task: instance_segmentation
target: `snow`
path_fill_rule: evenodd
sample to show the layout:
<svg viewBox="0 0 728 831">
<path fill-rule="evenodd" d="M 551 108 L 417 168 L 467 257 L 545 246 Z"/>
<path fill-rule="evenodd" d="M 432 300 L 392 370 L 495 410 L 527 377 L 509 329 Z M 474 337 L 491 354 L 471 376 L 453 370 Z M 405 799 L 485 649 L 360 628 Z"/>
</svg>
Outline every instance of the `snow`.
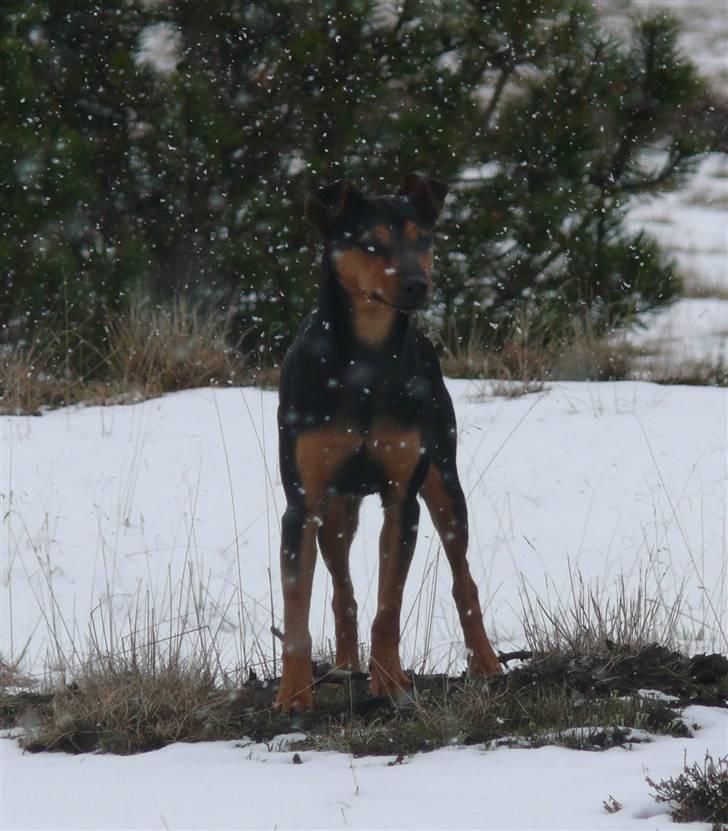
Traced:
<svg viewBox="0 0 728 831">
<path fill-rule="evenodd" d="M 627 227 L 646 230 L 659 241 L 663 250 L 675 260 L 689 294 L 695 296 L 682 299 L 661 313 L 646 315 L 643 320 L 647 330 L 637 329 L 630 337 L 631 341 L 656 356 L 653 362 L 657 371 L 668 375 L 685 360 L 725 364 L 728 359 L 728 161 L 725 154 L 713 153 L 705 156 L 682 188 L 630 206 Z M 724 0 L 632 0 L 631 4 L 618 3 L 613 0 L 599 0 L 598 6 L 607 24 L 619 30 L 626 25 L 628 11 L 643 13 L 649 10 L 662 10 L 678 18 L 681 25 L 679 44 L 684 54 L 697 64 L 701 72 L 720 95 L 728 78 L 728 2 Z"/>
<path fill-rule="evenodd" d="M 372 829 L 419 828 L 622 829 L 658 829 L 671 825 L 666 806 L 652 801 L 645 775 L 657 781 L 680 770 L 684 760 L 702 762 L 705 750 L 726 753 L 727 711 L 690 706 L 685 717 L 701 726 L 693 739 L 656 738 L 651 743 L 599 752 L 574 751 L 549 746 L 533 750 L 466 748 L 447 748 L 406 759 L 402 765 L 383 757 L 354 759 L 338 753 L 301 752 L 302 765 L 292 763 L 292 753 L 282 741 L 266 745 L 229 742 L 173 745 L 151 753 L 128 757 L 101 755 L 23 754 L 13 740 L 0 740 L 4 793 L 0 825 L 5 829 L 100 829 L 349 828 Z M 623 805 L 620 812 L 608 815 L 602 804 L 610 795 Z M 696 822 L 683 828 L 708 828 Z"/>
<path fill-rule="evenodd" d="M 170 23 L 162 22 L 147 26 L 141 32 L 139 38 L 139 48 L 135 56 L 135 63 L 140 66 L 147 66 L 162 76 L 168 76 L 174 73 L 180 60 L 182 41 L 181 32 Z"/>
<path fill-rule="evenodd" d="M 54 656 L 54 640 L 82 652 L 87 624 L 112 621 L 122 637 L 129 629 L 127 618 L 148 597 L 174 633 L 199 627 L 197 619 L 175 620 L 191 572 L 205 586 L 206 600 L 197 605 L 227 664 L 270 656 L 270 567 L 276 625 L 281 625 L 277 551 L 283 499 L 276 465 L 275 393 L 253 389 L 191 390 L 138 404 L 56 410 L 39 417 L 4 417 L 1 422 L 2 604 L 0 651 L 15 659 L 27 644 L 23 666 L 41 676 Z M 681 591 L 685 598 L 679 632 L 698 649 L 725 648 L 727 575 L 725 566 L 726 390 L 659 386 L 645 383 L 563 383 L 518 399 L 492 398 L 483 382 L 449 381 L 460 428 L 459 466 L 471 513 L 470 562 L 481 593 L 488 629 L 500 649 L 523 645 L 519 591 L 569 606 L 569 585 L 577 572 L 608 601 L 622 578 L 631 592 L 642 586 L 669 609 Z M 303 753 L 303 765 L 291 764 L 291 753 L 264 746 L 229 743 L 178 745 L 136 757 L 24 755 L 10 738 L 2 741 L 3 828 L 398 827 L 463 827 L 654 828 L 668 822 L 664 807 L 651 800 L 645 780 L 679 773 L 685 751 L 689 760 L 726 753 L 726 712 L 693 707 L 687 715 L 702 726 L 693 740 L 657 738 L 651 743 L 596 754 L 562 749 L 443 749 L 389 768 L 382 758 L 354 760 L 338 754 Z M 424 518 L 404 602 L 404 665 L 460 670 L 464 656 L 446 569 L 428 519 Z M 373 615 L 380 508 L 373 498 L 366 502 L 351 559 L 365 642 Z M 312 611 L 313 643 L 323 648 L 333 636 L 327 576 L 318 568 Z M 610 794 L 625 807 L 611 816 L 601 806 Z"/>
<path fill-rule="evenodd" d="M 189 621 L 178 620 L 177 604 L 191 581 L 205 588 L 204 618 L 228 664 L 271 651 L 270 624 L 281 626 L 278 561 L 279 519 L 285 504 L 276 466 L 275 393 L 249 389 L 187 391 L 134 405 L 57 410 L 40 417 L 5 417 L 2 422 L 2 471 L 0 506 L 3 515 L 2 654 L 14 660 L 23 649 L 29 672 L 41 673 L 56 640 L 67 654 L 83 650 L 88 624 L 112 621 L 122 631 L 146 597 L 175 632 L 200 625 L 191 609 Z M 570 580 L 577 574 L 609 597 L 622 577 L 632 591 L 644 584 L 668 605 L 683 591 L 684 629 L 708 648 L 724 646 L 726 583 L 724 520 L 726 477 L 726 392 L 719 389 L 657 386 L 645 383 L 560 383 L 519 399 L 490 398 L 484 382 L 450 381 L 460 429 L 459 466 L 471 513 L 470 561 L 486 613 L 486 624 L 501 648 L 523 644 L 519 595 L 524 586 L 550 603 L 569 605 Z M 408 666 L 459 670 L 465 661 L 446 562 L 425 512 L 403 606 L 403 656 Z M 366 642 L 374 611 L 381 507 L 375 497 L 366 499 L 350 562 L 360 608 L 360 638 Z M 328 575 L 322 566 L 316 572 L 311 629 L 315 646 L 325 648 L 333 636 Z M 175 613 L 163 614 L 172 596 Z"/>
<path fill-rule="evenodd" d="M 636 328 L 628 335 L 628 340 L 656 357 L 651 359 L 658 371 L 665 366 L 678 367 L 686 361 L 707 361 L 724 365 L 728 360 L 728 158 L 720 154 L 707 154 L 682 189 L 631 206 L 627 218 L 627 227 L 636 230 L 642 229 L 658 240 L 664 253 L 674 260 L 689 295 L 660 311 L 643 315 L 641 321 L 643 328 Z"/>
<path fill-rule="evenodd" d="M 655 364 L 660 367 L 660 358 L 664 366 L 678 368 L 691 361 L 709 360 L 728 365 L 728 299 L 704 298 L 683 298 L 674 304 L 656 313 L 645 314 L 643 318 L 644 328 L 636 328 L 629 334 L 628 341 L 645 350 L 648 354 L 658 356 Z"/>
</svg>

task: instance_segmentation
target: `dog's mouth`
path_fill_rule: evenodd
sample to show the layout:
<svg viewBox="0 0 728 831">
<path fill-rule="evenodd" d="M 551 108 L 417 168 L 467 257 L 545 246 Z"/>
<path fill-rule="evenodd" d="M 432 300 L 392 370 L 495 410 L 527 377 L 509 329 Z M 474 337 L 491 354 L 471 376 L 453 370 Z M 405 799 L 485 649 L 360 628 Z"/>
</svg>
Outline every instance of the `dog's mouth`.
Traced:
<svg viewBox="0 0 728 831">
<path fill-rule="evenodd" d="M 421 301 L 411 304 L 396 304 L 386 300 L 379 292 L 375 291 L 370 294 L 370 299 L 405 313 L 411 313 L 420 310 L 426 306 L 427 300 L 426 298 Z"/>
</svg>

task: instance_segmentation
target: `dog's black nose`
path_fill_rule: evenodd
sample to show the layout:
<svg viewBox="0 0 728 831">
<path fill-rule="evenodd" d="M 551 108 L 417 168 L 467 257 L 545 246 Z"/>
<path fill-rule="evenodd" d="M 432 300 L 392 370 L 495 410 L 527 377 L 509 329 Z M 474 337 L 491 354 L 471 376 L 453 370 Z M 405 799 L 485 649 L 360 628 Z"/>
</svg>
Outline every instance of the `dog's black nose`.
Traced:
<svg viewBox="0 0 728 831">
<path fill-rule="evenodd" d="M 423 303 L 426 297 L 428 286 L 427 282 L 422 276 L 409 279 L 402 284 L 402 293 L 403 299 L 406 305 L 415 307 Z"/>
</svg>

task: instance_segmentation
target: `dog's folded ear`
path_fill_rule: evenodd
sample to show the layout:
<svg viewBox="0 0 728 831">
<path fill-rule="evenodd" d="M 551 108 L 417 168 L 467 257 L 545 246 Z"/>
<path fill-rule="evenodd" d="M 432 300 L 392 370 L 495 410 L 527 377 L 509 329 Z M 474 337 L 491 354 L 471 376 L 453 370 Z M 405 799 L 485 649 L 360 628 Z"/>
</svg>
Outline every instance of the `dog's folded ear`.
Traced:
<svg viewBox="0 0 728 831">
<path fill-rule="evenodd" d="M 425 177 L 416 173 L 410 173 L 405 176 L 398 194 L 407 197 L 418 214 L 427 222 L 434 225 L 441 212 L 448 191 L 448 187 L 445 183 Z"/>
<path fill-rule="evenodd" d="M 358 194 L 357 188 L 349 180 L 338 180 L 331 184 L 317 189 L 306 198 L 304 210 L 306 220 L 324 234 L 328 233 L 336 221 L 341 217 Z"/>
</svg>

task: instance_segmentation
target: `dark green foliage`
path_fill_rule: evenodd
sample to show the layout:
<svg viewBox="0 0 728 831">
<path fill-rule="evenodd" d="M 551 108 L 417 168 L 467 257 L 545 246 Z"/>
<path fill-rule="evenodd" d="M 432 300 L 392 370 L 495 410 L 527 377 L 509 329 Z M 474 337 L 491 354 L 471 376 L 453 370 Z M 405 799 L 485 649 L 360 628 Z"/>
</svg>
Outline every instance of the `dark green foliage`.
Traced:
<svg viewBox="0 0 728 831">
<path fill-rule="evenodd" d="M 554 320 L 558 334 L 575 314 L 600 330 L 673 297 L 679 282 L 650 240 L 625 235 L 622 220 L 629 198 L 675 184 L 697 155 L 721 141 L 707 93 L 693 66 L 676 52 L 676 23 L 662 15 L 635 21 L 631 42 L 620 43 L 601 31 L 590 4 L 574 0 L 516 0 L 506 3 L 465 0 L 444 4 L 405 0 L 398 16 L 377 2 L 209 0 L 202 15 L 196 2 L 151 3 L 11 0 L 3 5 L 0 41 L 0 253 L 5 277 L 0 286 L 0 322 L 10 340 L 47 325 L 98 344 L 105 315 L 131 297 L 165 301 L 178 292 L 235 310 L 239 330 L 277 354 L 315 296 L 315 234 L 302 220 L 303 195 L 313 186 L 344 175 L 380 193 L 395 190 L 403 173 L 417 169 L 450 181 L 452 188 L 442 226 L 435 324 L 454 316 L 456 333 L 471 325 L 506 336 L 517 312 Z M 158 23 L 179 43 L 179 64 L 161 72 L 139 60 L 141 42 Z"/>
</svg>

